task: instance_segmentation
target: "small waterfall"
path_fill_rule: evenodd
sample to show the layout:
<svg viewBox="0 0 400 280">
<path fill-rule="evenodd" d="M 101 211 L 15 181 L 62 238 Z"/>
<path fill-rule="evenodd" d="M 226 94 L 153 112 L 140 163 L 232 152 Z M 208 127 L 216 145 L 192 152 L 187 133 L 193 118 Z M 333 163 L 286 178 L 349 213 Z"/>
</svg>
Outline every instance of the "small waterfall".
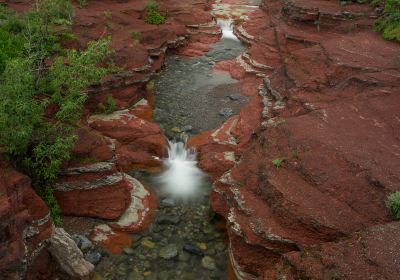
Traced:
<svg viewBox="0 0 400 280">
<path fill-rule="evenodd" d="M 197 156 L 195 149 L 187 149 L 186 144 L 182 142 L 169 141 L 168 158 L 163 161 L 166 169 L 157 179 L 161 186 L 161 192 L 166 195 L 171 196 L 176 199 L 186 200 L 195 198 L 202 193 L 201 187 L 205 182 L 205 175 L 197 166 L 196 156 Z"/>
<path fill-rule="evenodd" d="M 231 19 L 217 19 L 217 24 L 221 27 L 222 33 L 222 38 L 230 39 L 233 40 L 238 41 L 238 39 L 236 36 L 233 32 L 233 23 Z"/>
</svg>

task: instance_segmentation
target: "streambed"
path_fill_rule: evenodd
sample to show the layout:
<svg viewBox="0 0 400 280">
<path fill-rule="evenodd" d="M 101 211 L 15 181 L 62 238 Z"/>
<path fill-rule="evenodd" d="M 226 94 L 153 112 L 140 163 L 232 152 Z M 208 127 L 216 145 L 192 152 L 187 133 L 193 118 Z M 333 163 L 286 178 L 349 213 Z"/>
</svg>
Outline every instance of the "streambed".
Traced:
<svg viewBox="0 0 400 280">
<path fill-rule="evenodd" d="M 227 238 L 224 231 L 223 223 L 211 209 L 209 199 L 211 184 L 208 180 L 202 180 L 196 198 L 186 202 L 169 197 L 162 193 L 162 189 L 156 176 L 133 170 L 130 174 L 157 192 L 159 204 L 155 220 L 148 230 L 133 235 L 133 246 L 124 249 L 123 254 L 105 256 L 96 269 L 97 273 L 106 279 L 126 279 L 130 280 L 151 279 L 232 279 L 228 272 L 228 258 Z M 177 139 L 182 132 L 194 135 L 218 127 L 232 115 L 236 114 L 247 101 L 246 97 L 241 95 L 238 81 L 231 78 L 228 74 L 211 70 L 215 64 L 221 61 L 234 59 L 246 49 L 233 34 L 229 21 L 217 20 L 223 30 L 223 38 L 204 56 L 192 58 L 173 56 L 167 57 L 164 68 L 154 80 L 155 97 L 154 120 L 162 127 L 168 139 Z M 214 7 L 217 18 L 226 8 L 229 12 L 238 11 L 229 6 L 222 6 L 217 3 Z M 244 13 L 247 8 L 238 5 L 239 13 Z"/>
</svg>

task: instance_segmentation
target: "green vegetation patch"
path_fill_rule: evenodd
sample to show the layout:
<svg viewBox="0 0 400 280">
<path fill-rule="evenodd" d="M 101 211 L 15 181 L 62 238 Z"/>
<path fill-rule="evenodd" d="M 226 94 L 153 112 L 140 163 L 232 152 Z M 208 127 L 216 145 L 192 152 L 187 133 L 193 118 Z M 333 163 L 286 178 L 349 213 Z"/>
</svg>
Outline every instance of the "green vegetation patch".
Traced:
<svg viewBox="0 0 400 280">
<path fill-rule="evenodd" d="M 400 220 L 400 193 L 399 191 L 393 193 L 388 196 L 386 201 L 386 205 L 392 212 L 395 218 L 395 219 Z"/>
<path fill-rule="evenodd" d="M 383 10 L 382 14 L 379 17 L 375 22 L 375 26 L 374 27 L 375 31 L 382 33 L 384 38 L 388 40 L 393 40 L 400 41 L 400 0 L 385 0 L 387 1 L 379 0 L 346 0 L 340 2 L 344 5 L 351 3 L 369 4 L 374 7 L 381 7 Z"/>
<path fill-rule="evenodd" d="M 60 36 L 57 26 L 72 24 L 72 8 L 68 0 L 42 0 L 33 5 L 31 9 L 23 16 L 16 14 L 4 6 L 0 6 L 0 151 L 6 154 L 15 167 L 30 176 L 37 192 L 44 200 L 50 209 L 54 223 L 58 226 L 61 222 L 60 210 L 53 195 L 52 186 L 57 177 L 62 163 L 70 159 L 72 149 L 76 140 L 75 130 L 82 114 L 83 106 L 87 96 L 85 90 L 91 85 L 99 82 L 102 77 L 108 73 L 108 68 L 99 66 L 109 55 L 110 38 L 88 43 L 87 50 L 79 51 L 62 49 L 59 44 Z M 46 112 L 50 106 L 57 109 L 50 117 Z M 44 61 L 52 61 L 51 66 Z"/>
<path fill-rule="evenodd" d="M 385 6 L 383 14 L 380 17 L 375 23 L 375 30 L 383 33 L 383 37 L 388 40 L 395 40 L 400 41 L 400 0 L 387 0 Z"/>
<path fill-rule="evenodd" d="M 146 10 L 147 14 L 145 20 L 146 23 L 150 24 L 159 25 L 165 23 L 166 19 L 163 15 L 161 15 L 159 11 L 157 2 L 153 1 L 149 1 L 146 5 Z"/>
</svg>

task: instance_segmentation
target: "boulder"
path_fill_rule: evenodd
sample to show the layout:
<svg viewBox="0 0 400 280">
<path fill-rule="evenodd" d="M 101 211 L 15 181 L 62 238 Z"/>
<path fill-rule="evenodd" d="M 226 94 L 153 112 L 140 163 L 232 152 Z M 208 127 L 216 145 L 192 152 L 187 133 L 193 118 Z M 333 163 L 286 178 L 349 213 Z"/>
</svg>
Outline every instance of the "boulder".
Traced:
<svg viewBox="0 0 400 280">
<path fill-rule="evenodd" d="M 55 192 L 55 196 L 59 204 L 63 214 L 68 215 L 95 217 L 106 219 L 116 219 L 120 217 L 131 202 L 131 194 L 132 184 L 125 178 L 125 174 L 117 172 L 110 175 L 92 179 L 87 178 L 77 181 L 61 181 L 54 185 Z"/>
<path fill-rule="evenodd" d="M 56 260 L 60 266 L 70 277 L 80 279 L 89 279 L 89 277 L 94 268 L 93 264 L 90 263 L 84 259 L 83 254 L 69 234 L 62 228 L 55 228 L 52 236 L 50 240 L 50 245 L 49 250 L 51 254 Z"/>
</svg>

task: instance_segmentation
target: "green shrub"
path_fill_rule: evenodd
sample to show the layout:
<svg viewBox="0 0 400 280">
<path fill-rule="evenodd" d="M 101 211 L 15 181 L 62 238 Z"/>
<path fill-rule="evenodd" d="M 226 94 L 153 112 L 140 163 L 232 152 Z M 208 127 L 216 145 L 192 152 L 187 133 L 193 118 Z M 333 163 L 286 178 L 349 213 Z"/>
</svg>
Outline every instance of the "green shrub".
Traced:
<svg viewBox="0 0 400 280">
<path fill-rule="evenodd" d="M 138 31 L 132 31 L 131 34 L 131 36 L 135 44 L 136 42 L 136 44 L 140 43 L 141 35 L 142 34 Z"/>
<path fill-rule="evenodd" d="M 387 0 L 385 6 L 384 11 L 380 18 L 375 22 L 375 30 L 383 33 L 383 38 L 390 40 L 395 40 L 400 41 L 400 0 Z"/>
<path fill-rule="evenodd" d="M 160 14 L 157 3 L 154 1 L 149 1 L 146 5 L 146 9 L 147 15 L 145 21 L 146 23 L 151 24 L 159 25 L 165 23 L 165 19 L 166 20 L 164 16 Z"/>
<path fill-rule="evenodd" d="M 57 225 L 61 223 L 60 210 L 53 195 L 51 186 L 57 178 L 62 163 L 70 159 L 72 149 L 76 140 L 74 132 L 81 117 L 83 106 L 87 95 L 85 91 L 89 86 L 98 83 L 102 77 L 108 73 L 108 68 L 98 66 L 110 53 L 109 49 L 110 39 L 105 39 L 89 43 L 86 50 L 82 51 L 72 50 L 62 50 L 58 43 L 59 36 L 55 34 L 55 24 L 67 24 L 71 19 L 70 2 L 65 0 L 42 0 L 33 5 L 32 9 L 17 19 L 15 14 L 0 6 L 0 136 L 0 151 L 6 153 L 18 169 L 22 170 L 32 178 L 33 185 L 39 194 L 50 208 L 53 220 Z M 45 109 L 49 104 L 56 105 L 59 111 L 49 120 L 45 114 Z M 54 61 L 50 68 L 44 65 L 44 61 L 50 59 Z"/>
<path fill-rule="evenodd" d="M 54 196 L 53 190 L 54 189 L 48 186 L 47 187 L 39 189 L 39 194 L 42 198 L 45 203 L 48 207 L 49 208 L 51 217 L 55 225 L 55 226 L 59 227 L 62 226 L 61 211 L 61 210 L 57 201 Z"/>
<path fill-rule="evenodd" d="M 399 191 L 393 193 L 388 196 L 386 201 L 386 205 L 392 212 L 395 218 L 395 219 L 400 220 L 400 193 Z"/>
<path fill-rule="evenodd" d="M 277 159 L 272 160 L 272 164 L 277 168 L 279 168 L 283 162 L 285 160 L 281 158 L 277 158 Z"/>
<path fill-rule="evenodd" d="M 112 96 L 108 96 L 107 99 L 107 101 L 105 105 L 103 103 L 99 103 L 98 105 L 98 109 L 101 113 L 108 114 L 109 114 L 117 110 L 118 108 L 117 104 Z"/>
</svg>

